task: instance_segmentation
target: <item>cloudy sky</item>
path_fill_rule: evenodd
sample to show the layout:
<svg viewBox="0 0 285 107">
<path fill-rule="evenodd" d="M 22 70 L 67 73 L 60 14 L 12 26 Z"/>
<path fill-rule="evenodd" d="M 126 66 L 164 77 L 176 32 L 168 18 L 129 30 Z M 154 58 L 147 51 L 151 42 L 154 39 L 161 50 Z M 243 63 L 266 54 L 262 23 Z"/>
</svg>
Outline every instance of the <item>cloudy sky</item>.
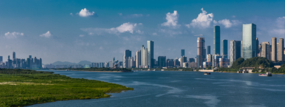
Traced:
<svg viewBox="0 0 285 107">
<path fill-rule="evenodd" d="M 195 57 L 197 48 L 196 43 L 197 37 L 202 35 L 205 39 L 207 45 L 213 45 L 213 25 L 221 25 L 221 39 L 236 40 L 241 40 L 242 32 L 242 24 L 247 23 L 255 23 L 257 26 L 257 36 L 261 42 L 270 41 L 270 37 L 285 37 L 285 0 L 190 0 L 177 0 L 173 1 L 167 0 L 135 0 L 101 0 L 0 0 L 0 55 L 4 57 L 5 62 L 8 55 L 15 51 L 18 58 L 26 58 L 30 55 L 42 58 L 44 64 L 52 63 L 56 61 L 61 61 L 78 62 L 82 60 L 86 60 L 94 62 L 109 61 L 114 57 L 121 60 L 125 49 L 131 50 L 134 57 L 136 51 L 140 49 L 141 45 L 146 45 L 147 40 L 154 40 L 154 57 L 163 56 L 167 56 L 167 58 L 176 58 L 180 56 L 180 50 L 185 49 L 187 57 Z"/>
</svg>

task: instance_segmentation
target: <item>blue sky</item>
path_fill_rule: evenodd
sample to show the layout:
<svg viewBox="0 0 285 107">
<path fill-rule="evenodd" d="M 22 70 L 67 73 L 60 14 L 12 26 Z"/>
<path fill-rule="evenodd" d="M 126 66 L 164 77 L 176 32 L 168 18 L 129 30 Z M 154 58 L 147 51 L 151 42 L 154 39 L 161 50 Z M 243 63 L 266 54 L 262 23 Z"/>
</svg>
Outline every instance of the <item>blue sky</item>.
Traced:
<svg viewBox="0 0 285 107">
<path fill-rule="evenodd" d="M 185 49 L 187 57 L 195 57 L 197 48 L 196 43 L 197 37 L 201 35 L 205 36 L 206 45 L 213 45 L 213 25 L 221 25 L 221 39 L 236 40 L 241 40 L 242 24 L 247 23 L 255 23 L 257 26 L 257 36 L 261 42 L 270 41 L 270 37 L 285 37 L 285 0 L 210 0 L 177 0 L 173 1 L 165 0 L 135 0 L 137 1 L 129 0 L 69 0 L 0 0 L 0 41 L 1 48 L 0 54 L 6 61 L 9 54 L 10 56 L 14 50 L 17 54 L 18 58 L 26 58 L 30 55 L 43 58 L 43 63 L 46 64 L 58 61 L 63 61 L 78 62 L 82 60 L 87 60 L 93 62 L 110 61 L 114 57 L 121 60 L 125 49 L 131 49 L 133 57 L 136 51 L 140 49 L 141 45 L 146 45 L 146 40 L 153 40 L 155 50 L 154 57 L 163 56 L 167 56 L 167 58 L 176 58 L 180 56 L 180 50 Z"/>
</svg>

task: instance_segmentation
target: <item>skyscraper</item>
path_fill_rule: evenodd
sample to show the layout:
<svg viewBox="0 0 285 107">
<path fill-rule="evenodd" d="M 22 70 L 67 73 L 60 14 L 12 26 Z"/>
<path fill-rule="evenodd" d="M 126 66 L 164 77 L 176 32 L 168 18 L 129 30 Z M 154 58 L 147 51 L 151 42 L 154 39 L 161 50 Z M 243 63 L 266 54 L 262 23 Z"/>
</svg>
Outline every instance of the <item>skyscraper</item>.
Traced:
<svg viewBox="0 0 285 107">
<path fill-rule="evenodd" d="M 141 64 L 142 68 L 144 68 L 149 65 L 147 63 L 148 61 L 147 62 L 148 58 L 148 52 L 147 48 L 144 47 L 144 45 L 142 45 L 141 50 Z"/>
<path fill-rule="evenodd" d="M 183 49 L 181 49 L 181 56 L 185 56 L 185 50 Z"/>
<path fill-rule="evenodd" d="M 260 52 L 259 45 L 259 41 L 257 37 L 256 40 L 256 50 L 257 48 L 256 52 L 257 56 L 259 52 L 260 54 L 259 50 Z"/>
<path fill-rule="evenodd" d="M 222 45 L 222 54 L 223 58 L 228 58 L 228 40 L 225 40 L 224 38 Z"/>
<path fill-rule="evenodd" d="M 183 67 L 183 63 L 186 62 L 187 62 L 187 57 L 185 56 L 181 56 L 180 62 L 180 66 Z"/>
<path fill-rule="evenodd" d="M 268 59 L 269 61 L 270 57 L 270 43 L 268 42 L 262 42 L 262 47 L 260 56 Z"/>
<path fill-rule="evenodd" d="M 211 54 L 211 47 L 209 46 L 207 46 L 207 54 Z"/>
<path fill-rule="evenodd" d="M 130 63 L 129 65 L 128 63 L 129 61 L 129 57 L 131 57 L 131 51 L 129 50 L 125 50 L 125 53 L 123 57 L 123 68 L 129 68 Z"/>
<path fill-rule="evenodd" d="M 279 38 L 279 42 L 277 48 L 277 61 L 281 62 L 285 60 L 283 60 L 284 58 L 283 59 L 284 56 L 284 38 Z"/>
<path fill-rule="evenodd" d="M 161 67 L 166 67 L 166 56 L 158 56 L 158 66 Z"/>
<path fill-rule="evenodd" d="M 214 50 L 213 54 L 220 54 L 220 26 L 214 26 L 214 31 L 213 29 L 214 36 L 213 39 L 214 41 L 213 44 L 214 42 L 213 47 L 213 52 Z"/>
<path fill-rule="evenodd" d="M 276 62 L 277 60 L 277 38 L 275 37 L 273 37 L 271 43 L 272 43 L 271 47 L 272 45 L 271 50 L 272 48 L 271 53 L 271 61 Z"/>
<path fill-rule="evenodd" d="M 17 53 L 13 52 L 13 64 L 16 64 L 16 54 Z"/>
<path fill-rule="evenodd" d="M 140 50 L 136 52 L 136 68 L 139 68 L 141 65 L 141 50 Z"/>
<path fill-rule="evenodd" d="M 154 64 L 154 57 L 153 59 L 154 53 L 154 42 L 149 40 L 147 42 L 147 47 L 148 53 L 147 51 L 148 55 L 147 54 L 148 58 L 147 63 L 150 69 L 151 68 L 152 68 Z"/>
<path fill-rule="evenodd" d="M 205 51 L 204 53 L 205 49 L 204 46 L 205 48 L 205 41 L 203 37 L 198 37 L 197 42 L 197 58 L 198 60 L 197 67 L 202 67 L 203 65 L 202 66 L 204 59 L 204 55 Z"/>
<path fill-rule="evenodd" d="M 243 54 L 243 58 L 245 59 L 252 58 L 257 56 L 256 49 L 257 51 L 256 47 L 257 49 L 256 42 L 256 25 L 252 23 L 248 24 L 243 24 L 243 30 L 242 35 L 243 33 L 242 37 L 243 45 L 242 43 L 243 50 L 242 48 Z"/>
<path fill-rule="evenodd" d="M 0 62 L 3 62 L 3 56 L 0 56 Z"/>
<path fill-rule="evenodd" d="M 241 41 L 239 41 L 231 40 L 230 43 L 230 65 L 232 65 L 234 61 L 241 57 Z"/>
</svg>

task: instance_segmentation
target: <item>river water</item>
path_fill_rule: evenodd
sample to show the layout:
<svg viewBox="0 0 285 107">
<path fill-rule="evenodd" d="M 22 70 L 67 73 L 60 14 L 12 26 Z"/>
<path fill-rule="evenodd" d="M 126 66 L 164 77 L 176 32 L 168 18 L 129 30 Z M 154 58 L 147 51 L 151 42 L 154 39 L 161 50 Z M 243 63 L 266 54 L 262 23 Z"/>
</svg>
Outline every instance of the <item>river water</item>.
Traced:
<svg viewBox="0 0 285 107">
<path fill-rule="evenodd" d="M 82 78 L 94 80 L 99 80 L 123 85 L 134 88 L 134 90 L 120 93 L 113 93 L 111 98 L 80 100 L 76 100 L 60 101 L 48 103 L 32 105 L 28 107 L 285 107 L 285 75 L 274 75 L 271 77 L 259 77 L 258 74 L 248 74 L 226 73 L 213 73 L 210 75 L 204 75 L 200 72 L 164 71 L 153 71 L 147 72 L 145 71 L 128 73 L 94 72 L 70 71 L 52 71 L 58 74 L 65 75 L 74 78 Z"/>
</svg>

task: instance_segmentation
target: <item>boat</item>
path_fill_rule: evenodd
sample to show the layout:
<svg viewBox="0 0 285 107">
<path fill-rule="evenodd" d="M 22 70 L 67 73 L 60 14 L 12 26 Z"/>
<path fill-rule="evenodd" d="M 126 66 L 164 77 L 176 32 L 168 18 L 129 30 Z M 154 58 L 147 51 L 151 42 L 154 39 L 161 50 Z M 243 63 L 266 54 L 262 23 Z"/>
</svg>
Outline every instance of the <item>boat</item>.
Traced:
<svg viewBox="0 0 285 107">
<path fill-rule="evenodd" d="M 273 75 L 269 72 L 264 73 L 266 74 L 259 74 L 259 76 L 268 76 L 266 77 L 271 76 Z"/>
<path fill-rule="evenodd" d="M 210 75 L 212 73 L 204 72 L 204 75 Z"/>
</svg>

